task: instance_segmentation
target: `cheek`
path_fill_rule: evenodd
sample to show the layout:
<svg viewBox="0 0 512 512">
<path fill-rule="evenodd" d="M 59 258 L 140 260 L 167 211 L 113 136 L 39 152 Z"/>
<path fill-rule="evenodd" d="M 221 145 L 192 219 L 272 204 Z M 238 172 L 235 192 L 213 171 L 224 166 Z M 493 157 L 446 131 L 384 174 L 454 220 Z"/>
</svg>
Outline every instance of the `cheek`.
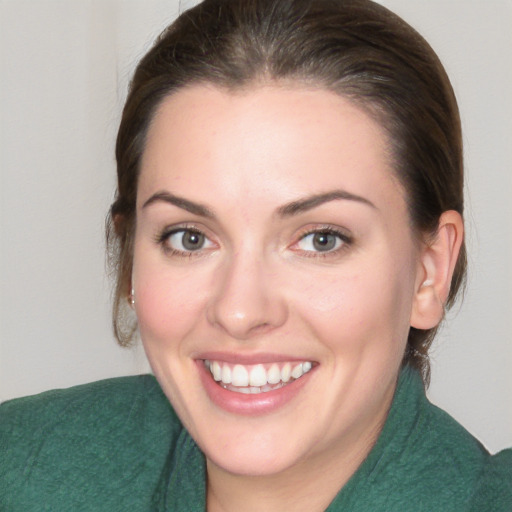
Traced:
<svg viewBox="0 0 512 512">
<path fill-rule="evenodd" d="M 136 292 L 135 308 L 141 335 L 144 342 L 172 343 L 175 339 L 184 337 L 193 327 L 198 320 L 206 298 L 205 293 L 204 280 L 200 273 L 177 271 L 165 265 L 146 264 L 142 261 L 134 266 L 134 284 Z"/>
<path fill-rule="evenodd" d="M 389 350 L 391 344 L 399 348 L 405 343 L 409 328 L 409 321 L 412 305 L 412 292 L 414 280 L 409 270 L 410 266 L 406 261 L 398 273 L 396 264 L 391 261 L 386 265 L 386 258 L 382 258 L 379 264 L 362 265 L 357 269 L 352 267 L 349 272 L 339 272 L 321 280 L 311 275 L 302 282 L 302 290 L 296 290 L 294 295 L 298 298 L 298 306 L 301 316 L 309 318 L 308 324 L 315 332 L 316 336 L 330 344 L 332 349 L 354 352 L 361 352 L 371 348 L 376 351 Z"/>
</svg>

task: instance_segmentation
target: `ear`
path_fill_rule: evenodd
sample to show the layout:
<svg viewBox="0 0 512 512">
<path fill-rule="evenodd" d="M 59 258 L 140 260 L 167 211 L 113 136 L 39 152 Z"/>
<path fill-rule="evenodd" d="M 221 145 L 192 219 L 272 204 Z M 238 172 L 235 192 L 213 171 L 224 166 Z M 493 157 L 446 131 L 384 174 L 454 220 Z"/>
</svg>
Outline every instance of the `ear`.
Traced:
<svg viewBox="0 0 512 512">
<path fill-rule="evenodd" d="M 410 324 L 413 327 L 420 329 L 430 329 L 437 326 L 444 316 L 444 307 L 449 293 L 453 273 L 458 257 L 464 234 L 464 229 L 462 217 L 458 212 L 451 210 L 443 213 L 440 218 L 437 232 L 432 240 L 425 244 L 421 251 L 420 259 L 415 288 Z"/>
</svg>

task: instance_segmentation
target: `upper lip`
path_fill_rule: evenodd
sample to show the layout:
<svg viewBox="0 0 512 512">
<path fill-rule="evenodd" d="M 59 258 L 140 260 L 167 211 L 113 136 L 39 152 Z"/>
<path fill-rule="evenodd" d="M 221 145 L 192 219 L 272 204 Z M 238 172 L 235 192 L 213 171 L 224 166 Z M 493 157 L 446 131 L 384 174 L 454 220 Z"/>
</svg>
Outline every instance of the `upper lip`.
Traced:
<svg viewBox="0 0 512 512">
<path fill-rule="evenodd" d="M 306 361 L 315 362 L 314 360 L 307 357 L 301 357 L 272 353 L 238 353 L 218 351 L 208 351 L 194 354 L 193 358 L 199 360 L 206 360 L 224 362 L 233 364 L 250 365 L 284 362 L 302 362 Z"/>
</svg>

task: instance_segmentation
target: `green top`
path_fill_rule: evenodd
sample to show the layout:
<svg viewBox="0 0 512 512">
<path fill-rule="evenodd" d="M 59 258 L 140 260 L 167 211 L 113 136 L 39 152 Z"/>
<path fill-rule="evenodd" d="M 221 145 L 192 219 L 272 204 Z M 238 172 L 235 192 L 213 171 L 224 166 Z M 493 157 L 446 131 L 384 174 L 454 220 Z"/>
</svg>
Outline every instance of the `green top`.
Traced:
<svg viewBox="0 0 512 512">
<path fill-rule="evenodd" d="M 0 408 L 0 510 L 12 512 L 50 511 L 158 511 L 189 512 L 205 510 L 205 463 L 203 455 L 180 423 L 154 377 L 148 375 L 108 380 L 6 402 Z M 406 368 L 401 374 L 393 403 L 385 426 L 375 446 L 357 471 L 341 490 L 328 508 L 328 512 L 347 511 L 355 512 L 428 511 L 512 512 L 512 448 L 491 457 L 484 447 L 447 414 L 427 401 L 419 374 Z"/>
</svg>

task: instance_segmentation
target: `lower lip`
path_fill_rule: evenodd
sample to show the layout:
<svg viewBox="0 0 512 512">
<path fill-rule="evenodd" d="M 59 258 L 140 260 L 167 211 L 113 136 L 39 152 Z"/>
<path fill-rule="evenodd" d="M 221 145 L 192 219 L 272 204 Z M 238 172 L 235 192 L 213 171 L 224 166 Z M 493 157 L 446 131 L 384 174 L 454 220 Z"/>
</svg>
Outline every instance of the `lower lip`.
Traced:
<svg viewBox="0 0 512 512">
<path fill-rule="evenodd" d="M 219 385 L 213 378 L 210 372 L 205 366 L 203 360 L 198 360 L 197 363 L 201 380 L 208 396 L 213 403 L 225 411 L 236 414 L 247 415 L 261 415 L 270 413 L 284 406 L 292 400 L 300 391 L 305 385 L 309 379 L 314 369 L 288 384 L 278 389 L 266 392 L 255 394 L 245 394 L 228 390 Z"/>
</svg>

